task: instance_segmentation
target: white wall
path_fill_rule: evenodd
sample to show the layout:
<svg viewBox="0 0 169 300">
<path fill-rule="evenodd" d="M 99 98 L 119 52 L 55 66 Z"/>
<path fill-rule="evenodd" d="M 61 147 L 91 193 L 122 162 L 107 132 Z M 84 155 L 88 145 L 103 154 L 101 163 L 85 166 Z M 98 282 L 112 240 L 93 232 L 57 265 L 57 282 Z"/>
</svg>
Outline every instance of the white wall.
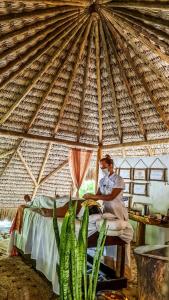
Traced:
<svg viewBox="0 0 169 300">
<path fill-rule="evenodd" d="M 142 196 L 138 196 L 134 195 L 133 198 L 133 202 L 135 201 L 144 202 L 148 202 L 152 203 L 153 211 L 160 212 L 165 214 L 167 213 L 167 209 L 169 209 L 169 183 L 151 181 L 149 184 L 149 195 L 148 197 Z M 169 241 L 169 229 L 166 229 L 154 226 L 147 225 L 146 228 L 146 243 L 149 244 L 162 244 L 168 241 Z M 138 162 L 140 158 L 144 161 L 147 166 L 149 167 L 156 158 L 157 157 L 143 157 L 137 158 L 133 157 L 135 158 L 127 158 L 127 160 L 133 168 L 137 162 Z M 163 156 L 159 156 L 160 159 L 167 167 L 169 171 L 169 155 L 165 155 Z M 118 158 L 114 158 L 115 163 L 118 168 L 124 159 Z M 136 222 L 132 222 L 132 226 L 136 227 Z M 169 173 L 167 170 L 167 180 L 169 180 Z M 154 166 L 155 167 L 160 167 L 159 163 Z M 123 167 L 125 167 L 124 164 Z"/>
</svg>

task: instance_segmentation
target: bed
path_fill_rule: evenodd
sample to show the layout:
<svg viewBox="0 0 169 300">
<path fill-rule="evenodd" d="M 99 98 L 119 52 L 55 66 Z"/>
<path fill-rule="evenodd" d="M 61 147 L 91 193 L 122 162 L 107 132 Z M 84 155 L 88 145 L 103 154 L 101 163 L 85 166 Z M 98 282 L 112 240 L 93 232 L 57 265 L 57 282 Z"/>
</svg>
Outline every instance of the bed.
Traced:
<svg viewBox="0 0 169 300">
<path fill-rule="evenodd" d="M 23 254 L 29 254 L 31 259 L 35 260 L 37 270 L 44 274 L 47 279 L 52 283 L 53 291 L 57 294 L 59 294 L 59 289 L 58 278 L 56 270 L 56 264 L 58 261 L 58 254 L 53 227 L 53 221 L 51 217 L 45 217 L 38 213 L 35 209 L 30 207 L 24 209 L 23 220 L 22 228 L 20 233 L 15 230 L 11 236 L 9 247 L 9 253 L 14 245 Z M 126 242 L 121 238 L 122 232 L 121 230 L 111 230 L 111 236 L 109 231 L 106 241 L 107 246 L 117 245 L 117 265 L 116 272 L 107 266 L 103 263 L 101 263 L 100 270 L 108 275 L 110 279 L 105 282 L 98 282 L 98 290 L 105 288 L 112 288 L 116 289 L 126 287 L 127 281 L 124 277 L 125 256 L 126 248 Z M 92 221 L 89 227 L 88 248 L 92 248 L 96 247 L 97 240 L 98 236 L 98 232 L 99 228 L 94 225 Z M 80 220 L 76 219 L 76 231 L 77 233 L 80 227 Z M 89 264 L 92 264 L 92 255 L 88 252 L 88 260 Z M 61 228 L 62 220 L 63 219 L 59 219 L 59 225 Z"/>
</svg>

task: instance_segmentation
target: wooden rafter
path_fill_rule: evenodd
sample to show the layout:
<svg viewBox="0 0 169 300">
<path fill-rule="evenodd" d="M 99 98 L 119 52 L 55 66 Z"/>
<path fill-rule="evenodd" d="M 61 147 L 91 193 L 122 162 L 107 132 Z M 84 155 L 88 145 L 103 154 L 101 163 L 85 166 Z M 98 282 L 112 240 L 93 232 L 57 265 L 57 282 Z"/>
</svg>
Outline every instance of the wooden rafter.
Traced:
<svg viewBox="0 0 169 300">
<path fill-rule="evenodd" d="M 74 80 L 76 76 L 77 71 L 84 52 L 84 50 L 86 43 L 90 30 L 93 19 L 91 17 L 86 28 L 83 39 L 81 43 L 81 44 L 76 60 L 72 74 L 69 80 L 67 89 L 66 94 L 64 98 L 62 106 L 60 110 L 58 118 L 57 123 L 54 129 L 54 134 L 56 134 L 59 128 L 61 120 L 62 120 L 64 114 L 65 108 L 68 102 L 70 93 L 73 85 Z"/>
<path fill-rule="evenodd" d="M 40 40 L 38 40 L 41 37 L 45 34 L 52 32 L 54 33 L 55 31 L 54 29 L 60 28 L 61 26 L 65 24 L 70 20 L 72 24 L 73 19 L 76 19 L 77 17 L 77 15 L 76 14 L 73 18 L 72 14 L 68 19 L 64 19 L 63 21 L 58 23 L 58 20 L 54 20 L 56 21 L 50 24 L 44 28 L 40 30 L 39 30 L 32 35 L 21 41 L 20 41 L 13 46 L 9 48 L 8 48 L 1 53 L 0 54 L 0 60 L 5 58 L 5 57 L 9 55 L 17 50 L 21 49 L 31 42 L 37 39 L 40 44 Z M 28 48 L 27 52 L 29 50 Z"/>
<path fill-rule="evenodd" d="M 0 153 L 0 159 L 2 159 L 9 155 L 14 153 L 15 150 L 13 149 L 9 150 L 6 150 Z"/>
<path fill-rule="evenodd" d="M 93 37 L 94 31 L 94 27 L 92 23 L 91 30 L 90 39 L 89 41 L 87 53 L 86 65 L 85 70 L 83 83 L 82 92 L 82 97 L 80 105 L 80 110 L 78 124 L 77 137 L 77 141 L 78 143 L 80 139 L 81 129 L 81 125 L 83 116 L 83 112 L 85 99 L 87 85 L 88 73 L 89 69 L 90 57 L 91 50 Z"/>
<path fill-rule="evenodd" d="M 82 35 L 84 30 L 85 25 L 83 25 L 81 30 L 75 41 L 73 40 L 72 44 L 65 57 L 63 62 L 61 62 L 61 63 L 57 69 L 48 87 L 43 96 L 41 101 L 38 106 L 31 119 L 28 128 L 30 129 L 32 126 L 39 112 L 43 106 L 45 101 L 47 97 L 51 92 L 53 87 L 57 80 L 60 74 L 64 68 L 68 61 L 69 57 L 74 50 Z"/>
<path fill-rule="evenodd" d="M 163 11 L 169 11 L 169 1 L 128 1 L 124 0 L 126 1 L 111 1 L 111 4 L 110 2 L 109 6 L 114 8 L 118 7 L 122 7 L 129 8 L 129 7 L 134 8 L 146 8 L 158 10 L 159 9 Z"/>
<path fill-rule="evenodd" d="M 56 15 L 60 13 L 63 13 L 71 11 L 76 11 L 79 9 L 76 7 L 57 7 L 57 10 L 56 7 L 51 7 L 49 8 L 41 9 L 37 9 L 33 11 L 26 11 L 18 13 L 13 13 L 1 15 L 1 23 L 4 22 L 10 22 L 8 21 L 24 18 L 30 17 L 28 18 L 39 16 L 49 16 L 49 14 L 54 14 Z"/>
<path fill-rule="evenodd" d="M 117 38 L 120 45 L 120 48 L 123 50 L 127 60 L 130 65 L 135 73 L 137 77 L 137 78 L 141 83 L 146 93 L 150 99 L 152 103 L 160 117 L 166 128 L 167 129 L 169 129 L 169 123 L 167 119 L 166 118 L 165 112 L 163 111 L 157 102 L 149 88 L 144 78 L 145 77 L 141 75 L 135 63 L 130 54 L 128 47 L 124 47 L 124 44 L 121 37 L 117 31 L 115 30 L 113 30 L 113 35 Z M 124 41 L 126 40 L 123 37 Z"/>
<path fill-rule="evenodd" d="M 45 155 L 41 168 L 38 176 L 38 185 L 40 182 L 42 177 L 46 164 L 49 157 L 50 152 L 51 150 L 52 144 L 51 141 L 48 145 Z"/>
<path fill-rule="evenodd" d="M 144 62 L 156 75 L 167 88 L 169 88 L 169 82 L 167 78 L 163 76 L 162 72 L 157 69 L 152 62 L 145 57 L 140 51 L 139 47 L 133 42 L 131 40 L 122 30 L 121 28 L 110 14 L 102 10 L 103 13 L 106 18 L 113 24 L 115 28 L 125 40 L 130 47 L 132 46 L 134 53 L 141 58 Z"/>
<path fill-rule="evenodd" d="M 107 68 L 108 76 L 110 85 L 110 89 L 113 103 L 113 114 L 115 115 L 117 126 L 118 133 L 120 142 L 122 142 L 122 131 L 120 119 L 117 103 L 116 98 L 116 96 L 114 82 L 111 69 L 110 61 L 108 51 L 108 49 L 105 36 L 103 29 L 102 23 L 100 20 L 100 32 L 104 49 L 105 59 L 106 64 Z"/>
<path fill-rule="evenodd" d="M 125 86 L 126 86 L 130 100 L 134 109 L 134 113 L 139 126 L 140 131 L 146 141 L 146 133 L 143 122 L 140 115 L 139 111 L 137 107 L 137 104 L 134 98 L 131 87 L 122 64 L 116 49 L 117 47 L 116 40 L 115 42 L 114 35 L 114 31 L 111 25 L 109 27 L 112 33 L 112 36 L 107 29 L 107 34 L 109 38 L 110 42 L 109 44 L 113 52 L 115 58 L 117 62 L 117 64 L 119 68 L 121 76 Z"/>
<path fill-rule="evenodd" d="M 39 185 L 35 186 L 32 196 L 32 199 L 34 199 L 34 197 L 35 197 L 40 186 L 45 183 L 48 179 L 54 175 L 59 171 L 66 165 L 68 164 L 68 160 L 66 160 L 62 163 L 47 175 L 42 179 L 41 180 L 38 184 Z"/>
<path fill-rule="evenodd" d="M 53 17 L 48 17 L 43 20 L 39 20 L 36 22 L 34 22 L 31 24 L 26 25 L 26 24 L 22 27 L 18 29 L 16 29 L 7 33 L 2 34 L 0 37 L 0 42 L 1 42 L 7 39 L 17 36 L 26 32 L 29 32 L 29 30 L 40 29 L 46 25 L 53 23 L 53 22 L 61 20 L 66 18 L 66 17 L 78 15 L 78 12 L 69 12 L 56 16 L 58 15 L 51 16 Z"/>
<path fill-rule="evenodd" d="M 75 35 L 79 29 L 83 24 L 83 21 L 82 24 L 78 26 L 77 27 L 73 34 L 68 37 L 64 42 L 60 48 L 55 52 L 54 56 L 51 57 L 45 65 L 44 68 L 37 73 L 32 80 L 25 90 L 24 92 L 10 108 L 7 112 L 0 120 L 0 125 L 1 125 L 6 121 L 16 108 L 21 102 L 24 98 L 30 91 L 35 84 L 36 84 L 40 77 L 44 74 L 54 61 L 59 55 L 61 52 L 67 45 L 70 41 Z M 67 36 L 67 34 L 64 34 L 64 36 Z M 68 32 L 70 32 L 69 29 Z"/>
<path fill-rule="evenodd" d="M 0 128 L 0 136 L 7 137 L 24 139 L 29 141 L 38 142 L 50 143 L 51 142 L 54 144 L 66 145 L 72 147 L 82 148 L 89 149 L 97 149 L 98 147 L 98 145 L 82 143 L 75 142 L 52 137 L 46 136 L 36 135 L 28 133 L 19 132 L 17 131 L 7 130 Z"/>
<path fill-rule="evenodd" d="M 147 151 L 149 156 L 153 156 L 154 154 L 154 150 L 150 147 L 152 146 L 147 146 L 146 149 L 147 147 Z"/>
<path fill-rule="evenodd" d="M 118 144 L 111 144 L 103 146 L 103 150 L 106 149 L 120 149 L 132 147 L 132 148 L 134 147 L 145 146 L 158 145 L 169 144 L 169 138 L 164 138 L 160 139 L 156 139 L 145 141 L 135 141 L 129 142 Z"/>
<path fill-rule="evenodd" d="M 139 31 L 145 35 L 146 34 L 148 38 L 148 36 L 146 33 L 150 32 L 151 36 L 149 34 L 149 38 L 151 38 L 158 46 L 162 45 L 160 46 L 166 49 L 164 50 L 168 50 L 169 44 L 168 46 L 167 41 L 169 41 L 169 35 L 165 32 L 147 23 L 142 22 L 144 21 L 138 20 L 138 19 L 127 15 L 123 13 L 124 14 L 120 14 L 116 12 L 115 13 L 114 15 L 126 20 L 131 23 L 132 27 L 134 25 L 135 29 L 137 27 Z M 165 38 L 165 42 L 164 40 Z"/>
<path fill-rule="evenodd" d="M 21 55 L 19 56 L 13 61 L 9 63 L 4 67 L 0 69 L 0 75 L 5 72 L 9 70 L 12 66 L 14 66 L 25 58 L 28 58 L 17 70 L 12 72 L 9 76 L 2 80 L 0 84 L 0 88 L 4 87 L 11 79 L 13 79 L 18 76 L 20 72 L 22 72 L 30 65 L 36 60 L 42 56 L 45 53 L 55 44 L 63 38 L 64 38 L 75 28 L 73 27 L 79 26 L 80 21 L 83 23 L 87 17 L 82 15 L 81 19 L 77 18 L 77 20 L 73 22 L 69 21 L 74 24 L 71 25 L 71 27 L 69 23 L 67 24 L 59 30 L 54 30 L 54 32 L 51 32 L 48 36 L 43 38 L 42 42 L 38 42 L 38 46 L 37 44 L 32 46 Z M 35 54 L 31 54 L 34 53 L 35 51 Z"/>
<path fill-rule="evenodd" d="M 95 39 L 96 57 L 96 75 L 97 87 L 98 103 L 98 107 L 99 125 L 99 142 L 100 146 L 102 144 L 103 134 L 102 114 L 102 101 L 101 86 L 101 82 L 100 65 L 100 43 L 99 32 L 99 28 L 98 19 L 95 23 Z"/>
<path fill-rule="evenodd" d="M 11 156 L 7 163 L 2 171 L 1 170 L 0 177 L 1 177 L 9 166 L 16 153 L 23 141 L 24 139 L 24 135 L 19 142 L 14 152 Z M 28 124 L 26 132 L 28 132 L 31 127 L 33 124 L 33 119 L 31 119 L 29 124 Z M 62 46 L 65 47 L 65 44 Z M 36 195 L 36 191 L 34 191 L 35 193 Z"/>
<path fill-rule="evenodd" d="M 19 150 L 17 150 L 17 153 L 26 170 L 28 174 L 32 180 L 35 186 L 37 186 L 37 182 L 30 168 L 26 162 L 24 158 Z"/>
<path fill-rule="evenodd" d="M 51 138 L 46 136 L 42 136 L 25 133 L 13 131 L 8 130 L 0 129 L 0 136 L 6 137 L 17 138 L 23 138 L 26 140 L 34 142 L 38 142 L 47 143 L 52 142 L 52 144 L 63 145 L 65 145 L 69 147 L 74 147 L 86 149 L 91 149 L 95 150 L 98 149 L 98 145 L 92 144 L 79 143 L 71 141 L 55 138 Z M 139 146 L 155 145 L 164 144 L 169 144 L 169 138 L 163 138 L 161 139 L 156 139 L 145 141 L 135 141 L 124 143 L 105 145 L 103 145 L 102 148 L 105 149 L 121 148 Z"/>
<path fill-rule="evenodd" d="M 0 173 L 0 177 L 3 176 L 3 175 L 9 166 L 12 160 L 16 154 L 18 149 L 19 149 L 20 145 L 21 145 L 22 139 L 20 140 L 19 141 L 17 145 L 14 150 L 14 151 L 8 160 L 3 169 Z"/>
<path fill-rule="evenodd" d="M 126 153 L 124 147 L 122 150 L 122 155 L 124 159 L 126 157 Z"/>
<path fill-rule="evenodd" d="M 43 3 L 48 4 L 55 5 L 57 9 L 59 6 L 68 7 L 72 7 L 72 6 L 77 8 L 78 7 L 84 7 L 88 4 L 90 0 L 73 1 L 65 1 L 61 0 L 63 1 L 49 0 L 43 0 Z M 40 1 L 38 0 L 22 0 L 22 2 L 27 3 L 36 3 Z M 20 0 L 11 0 L 9 1 L 15 2 Z M 4 0 L 4 1 L 8 1 L 9 0 Z"/>
<path fill-rule="evenodd" d="M 40 169 L 38 177 L 37 184 L 34 189 L 32 197 L 33 198 L 35 197 L 37 192 L 40 185 L 40 182 L 42 178 L 43 174 L 47 161 L 48 160 L 52 145 L 51 141 L 48 145 L 43 161 Z"/>
<path fill-rule="evenodd" d="M 120 23 L 116 17 L 115 19 L 119 26 L 121 26 L 123 23 L 123 28 L 125 32 L 127 27 L 128 29 L 128 31 L 136 38 L 138 38 L 138 33 L 139 35 L 139 40 L 149 48 L 164 61 L 167 61 L 165 62 L 169 63 L 169 56 L 164 53 L 152 43 L 149 41 L 148 37 L 148 35 L 146 39 L 143 35 L 140 35 L 140 30 L 136 28 L 135 27 L 133 31 L 133 27 L 129 24 L 123 20 L 122 19 Z"/>
<path fill-rule="evenodd" d="M 147 14 L 137 10 L 137 11 L 132 9 L 122 8 L 117 8 L 119 9 L 113 8 L 114 9 L 110 11 L 112 12 L 116 12 L 116 11 L 120 13 L 120 12 L 124 13 L 123 12 L 128 15 L 130 15 L 144 21 L 148 21 L 150 24 L 161 25 L 165 27 L 166 28 L 168 27 L 169 29 L 169 23 L 167 19 L 165 19 L 158 17 Z"/>
<path fill-rule="evenodd" d="M 99 164 L 102 157 L 102 147 L 100 144 L 97 151 L 96 169 L 96 177 L 95 181 L 96 179 L 95 184 L 95 192 L 97 193 L 98 188 L 99 174 Z"/>
<path fill-rule="evenodd" d="M 45 183 L 50 177 L 54 175 L 59 171 L 65 166 L 68 164 L 68 160 L 66 160 L 62 163 L 47 175 L 42 179 L 41 180 L 39 185 L 41 185 Z"/>
<path fill-rule="evenodd" d="M 38 190 L 39 186 L 38 185 L 36 186 L 35 187 L 33 191 L 33 193 L 31 199 L 32 201 L 36 195 L 36 194 Z"/>
<path fill-rule="evenodd" d="M 160 117 L 166 128 L 167 129 L 169 129 L 169 123 L 166 117 L 165 113 L 161 108 L 154 97 L 147 84 L 145 80 L 143 75 L 141 75 L 134 61 L 131 57 L 130 53 L 127 47 L 124 48 L 124 47 L 121 41 L 121 46 L 125 54 L 128 61 L 136 75 L 138 80 L 139 80 L 144 88 L 144 89 L 146 93 L 150 99 L 152 103 Z"/>
</svg>

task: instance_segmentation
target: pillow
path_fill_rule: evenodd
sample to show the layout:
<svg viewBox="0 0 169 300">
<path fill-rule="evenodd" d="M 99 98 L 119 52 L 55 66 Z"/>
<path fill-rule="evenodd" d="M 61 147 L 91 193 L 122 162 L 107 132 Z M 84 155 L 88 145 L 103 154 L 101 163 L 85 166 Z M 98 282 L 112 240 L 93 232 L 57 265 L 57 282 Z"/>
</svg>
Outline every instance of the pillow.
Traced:
<svg viewBox="0 0 169 300">
<path fill-rule="evenodd" d="M 128 223 L 128 222 L 121 220 L 107 220 L 106 224 L 108 228 L 108 231 L 118 230 L 122 230 L 125 229 Z M 96 227 L 99 232 L 101 226 L 103 222 L 103 219 L 99 220 L 97 220 L 96 223 Z"/>
</svg>

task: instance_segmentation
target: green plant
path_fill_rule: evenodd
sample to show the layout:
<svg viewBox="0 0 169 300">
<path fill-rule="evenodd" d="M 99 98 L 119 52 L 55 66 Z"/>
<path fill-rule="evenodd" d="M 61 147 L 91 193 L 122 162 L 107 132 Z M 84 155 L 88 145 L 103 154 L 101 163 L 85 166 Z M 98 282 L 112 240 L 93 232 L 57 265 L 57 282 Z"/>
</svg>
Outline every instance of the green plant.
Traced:
<svg viewBox="0 0 169 300">
<path fill-rule="evenodd" d="M 103 253 L 104 246 L 106 235 L 106 222 L 104 221 L 101 227 L 99 237 L 97 243 L 96 253 L 94 259 L 92 271 L 88 277 L 87 270 L 87 250 L 88 230 L 89 214 L 88 207 L 85 207 L 84 215 L 81 222 L 80 229 L 77 235 L 75 226 L 76 214 L 76 205 L 73 205 L 70 201 L 69 209 L 64 217 L 60 232 L 56 213 L 56 202 L 54 202 L 53 224 L 55 235 L 59 256 L 59 265 L 55 266 L 58 273 L 60 288 L 60 300 L 94 300 L 96 296 L 96 290 L 99 271 L 101 257 Z"/>
</svg>

